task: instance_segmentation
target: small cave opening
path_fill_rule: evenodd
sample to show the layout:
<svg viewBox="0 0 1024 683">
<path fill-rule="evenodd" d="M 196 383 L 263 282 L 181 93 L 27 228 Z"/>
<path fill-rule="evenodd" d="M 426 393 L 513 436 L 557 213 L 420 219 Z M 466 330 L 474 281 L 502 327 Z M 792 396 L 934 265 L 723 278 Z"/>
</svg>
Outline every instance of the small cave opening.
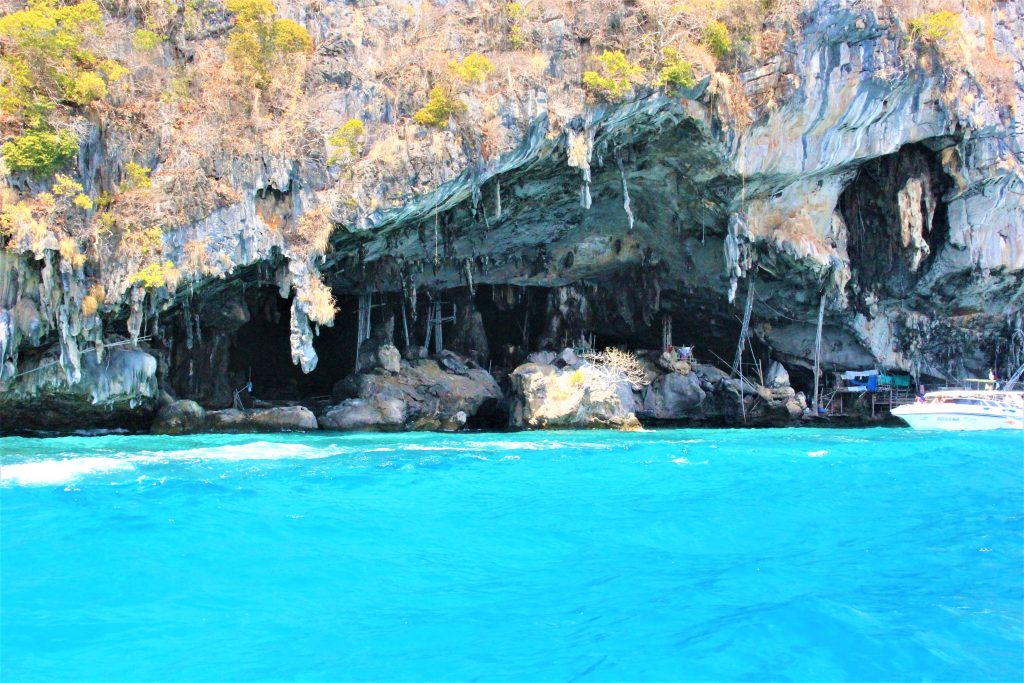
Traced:
<svg viewBox="0 0 1024 683">
<path fill-rule="evenodd" d="M 948 209 L 943 198 L 952 186 L 952 180 L 944 171 L 938 154 L 922 144 L 911 144 L 903 147 L 896 153 L 870 160 L 861 166 L 855 179 L 840 195 L 838 207 L 847 227 L 849 253 L 855 277 L 863 288 L 875 290 L 884 296 L 906 297 L 931 264 L 949 232 Z"/>
<path fill-rule="evenodd" d="M 250 306 L 251 319 L 236 331 L 229 354 L 229 370 L 232 376 L 243 377 L 252 382 L 254 398 L 262 400 L 306 400 L 329 396 L 335 383 L 351 372 L 355 365 L 355 319 L 356 297 L 337 296 L 338 310 L 333 327 L 321 327 L 313 342 L 318 358 L 317 367 L 307 375 L 291 361 L 290 338 L 291 300 L 279 297 L 275 288 L 259 294 Z"/>
</svg>

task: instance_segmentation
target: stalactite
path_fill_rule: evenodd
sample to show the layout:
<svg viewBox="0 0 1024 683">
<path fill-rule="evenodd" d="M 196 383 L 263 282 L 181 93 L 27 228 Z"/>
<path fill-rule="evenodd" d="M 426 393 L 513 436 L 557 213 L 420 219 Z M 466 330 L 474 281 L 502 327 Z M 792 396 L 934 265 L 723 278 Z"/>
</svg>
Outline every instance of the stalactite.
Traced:
<svg viewBox="0 0 1024 683">
<path fill-rule="evenodd" d="M 502 216 L 502 205 L 501 188 L 500 179 L 497 179 L 495 185 L 495 213 L 494 220 L 499 221 Z"/>
<path fill-rule="evenodd" d="M 624 171 L 624 167 L 622 159 L 620 155 L 616 155 L 616 159 L 620 175 L 623 192 L 623 207 L 627 217 L 630 232 L 634 226 L 634 217 L 630 203 L 630 198 L 626 176 Z"/>
<path fill-rule="evenodd" d="M 143 320 L 143 304 L 146 293 L 145 289 L 140 286 L 134 286 L 130 291 L 129 298 L 130 308 L 130 312 L 127 324 L 130 337 L 132 341 L 132 346 L 136 346 L 140 332 Z"/>
<path fill-rule="evenodd" d="M 473 278 L 472 267 L 472 263 L 471 259 L 466 259 L 464 262 L 464 268 L 466 277 L 467 285 L 469 289 L 470 295 L 475 295 L 475 290 Z"/>
</svg>

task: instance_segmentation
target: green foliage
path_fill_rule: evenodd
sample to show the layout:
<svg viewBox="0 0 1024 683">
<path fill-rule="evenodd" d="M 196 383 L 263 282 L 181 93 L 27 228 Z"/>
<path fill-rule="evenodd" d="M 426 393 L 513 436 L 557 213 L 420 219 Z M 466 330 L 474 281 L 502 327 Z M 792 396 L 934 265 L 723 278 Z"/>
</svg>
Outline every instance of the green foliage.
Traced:
<svg viewBox="0 0 1024 683">
<path fill-rule="evenodd" d="M 704 28 L 703 35 L 703 43 L 716 58 L 721 59 L 728 55 L 732 48 L 732 42 L 729 30 L 725 23 L 716 20 L 708 23 Z"/>
<path fill-rule="evenodd" d="M 666 48 L 663 52 L 662 68 L 659 73 L 658 85 L 664 88 L 669 94 L 673 94 L 679 90 L 693 87 L 697 83 L 693 71 L 692 64 L 682 58 L 674 48 Z"/>
<path fill-rule="evenodd" d="M 950 11 L 944 10 L 920 16 L 909 22 L 910 36 L 915 39 L 935 44 L 943 42 L 960 34 L 962 30 L 962 21 L 960 15 Z"/>
<path fill-rule="evenodd" d="M 147 29 L 138 29 L 133 34 L 132 39 L 133 45 L 135 49 L 144 52 L 148 52 L 157 48 L 165 39 L 163 35 Z"/>
<path fill-rule="evenodd" d="M 71 131 L 54 131 L 43 128 L 34 128 L 3 144 L 0 150 L 7 167 L 11 172 L 24 172 L 40 178 L 49 176 L 72 159 L 78 153 L 78 141 Z"/>
<path fill-rule="evenodd" d="M 107 93 L 106 83 L 99 75 L 91 71 L 83 71 L 76 78 L 67 93 L 69 99 L 79 105 L 84 106 L 103 98 Z"/>
<path fill-rule="evenodd" d="M 270 18 L 276 16 L 276 7 L 271 0 L 227 0 L 225 7 L 228 11 L 236 16 L 239 22 L 247 22 Z"/>
<path fill-rule="evenodd" d="M 87 211 L 92 209 L 94 205 L 90 197 L 84 194 L 79 194 L 75 196 L 73 201 L 74 205 L 83 210 Z"/>
<path fill-rule="evenodd" d="M 334 163 L 340 160 L 340 155 L 343 151 L 351 158 L 358 156 L 361 141 L 365 134 L 365 127 L 361 119 L 351 118 L 330 137 L 329 143 L 335 150 L 328 162 Z"/>
<path fill-rule="evenodd" d="M 0 106 L 9 113 L 22 117 L 33 127 L 43 122 L 47 113 L 62 96 L 77 101 L 76 97 L 89 99 L 96 91 L 96 82 L 91 79 L 79 84 L 80 75 L 102 60 L 84 47 L 102 31 L 102 17 L 99 6 L 94 0 L 87 0 L 73 4 L 59 4 L 54 0 L 33 0 L 25 9 L 0 17 L 0 62 L 6 75 L 0 90 Z M 84 91 L 76 90 L 78 85 L 90 87 Z"/>
<path fill-rule="evenodd" d="M 466 105 L 458 98 L 450 94 L 440 85 L 436 85 L 430 91 L 427 104 L 421 109 L 415 113 L 413 119 L 417 124 L 445 129 L 451 116 L 460 114 L 466 111 Z"/>
<path fill-rule="evenodd" d="M 166 286 L 172 286 L 176 284 L 180 278 L 180 273 L 175 266 L 173 262 L 168 259 L 161 263 L 151 263 L 130 276 L 130 283 L 133 285 L 141 285 L 146 289 L 153 289 Z"/>
<path fill-rule="evenodd" d="M 479 84 L 484 82 L 489 75 L 494 69 L 493 63 L 486 57 L 478 53 L 474 52 L 464 58 L 460 61 L 453 61 L 449 63 L 449 69 L 462 80 L 471 84 Z"/>
<path fill-rule="evenodd" d="M 82 192 L 83 186 L 72 178 L 64 174 L 57 174 L 52 189 L 52 194 L 59 197 L 66 197 L 73 196 Z"/>
<path fill-rule="evenodd" d="M 628 60 L 622 51 L 605 51 L 597 58 L 598 66 L 598 71 L 585 71 L 583 78 L 585 87 L 592 94 L 607 101 L 613 102 L 623 99 L 629 92 L 633 83 L 638 81 L 642 75 L 642 69 Z"/>
<path fill-rule="evenodd" d="M 509 44 L 512 49 L 517 50 L 524 49 L 527 45 L 525 33 L 522 27 L 522 21 L 525 17 L 525 9 L 520 2 L 508 2 L 505 7 L 509 22 Z"/>
<path fill-rule="evenodd" d="M 128 162 L 124 168 L 124 178 L 120 186 L 120 190 L 124 192 L 136 189 L 147 189 L 152 186 L 152 181 L 150 177 L 151 170 L 133 162 Z"/>
<path fill-rule="evenodd" d="M 267 89 L 274 80 L 275 72 L 287 55 L 311 51 L 312 40 L 309 34 L 303 27 L 291 20 L 275 18 L 276 10 L 271 0 L 229 0 L 225 7 L 236 15 L 236 25 L 230 32 L 226 50 L 228 57 L 241 72 L 251 79 L 256 88 Z"/>
</svg>

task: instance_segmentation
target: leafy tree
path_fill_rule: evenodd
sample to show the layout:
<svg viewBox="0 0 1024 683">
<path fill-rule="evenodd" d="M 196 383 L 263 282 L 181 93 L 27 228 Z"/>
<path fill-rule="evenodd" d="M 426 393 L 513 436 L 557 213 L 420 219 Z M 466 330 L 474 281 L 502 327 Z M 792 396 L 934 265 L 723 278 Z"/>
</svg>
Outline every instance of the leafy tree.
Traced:
<svg viewBox="0 0 1024 683">
<path fill-rule="evenodd" d="M 458 98 L 451 94 L 443 87 L 436 84 L 430 91 L 427 104 L 421 109 L 415 113 L 413 119 L 418 124 L 431 127 L 442 128 L 446 127 L 451 116 L 460 114 L 466 111 L 466 105 Z"/>
<path fill-rule="evenodd" d="M 622 51 L 605 51 L 597 58 L 598 66 L 598 71 L 586 71 L 583 76 L 584 84 L 588 91 L 604 100 L 613 102 L 623 99 L 630 90 L 633 83 L 638 81 L 642 74 L 642 69 L 628 60 Z"/>
<path fill-rule="evenodd" d="M 335 149 L 328 163 L 334 163 L 340 160 L 340 155 L 343 151 L 351 158 L 358 156 L 361 141 L 365 134 L 365 126 L 361 120 L 352 117 L 330 137 L 329 144 Z"/>
<path fill-rule="evenodd" d="M 38 125 L 57 100 L 66 98 L 77 101 L 73 96 L 80 74 L 102 61 L 85 47 L 88 41 L 99 35 L 102 30 L 102 15 L 98 4 L 93 0 L 64 5 L 58 4 L 56 0 L 31 0 L 26 8 L 0 18 L 0 71 L 6 73 L 0 88 L 0 105 L 8 112 L 26 118 L 31 125 Z M 90 81 L 91 93 L 96 93 L 95 81 Z"/>
<path fill-rule="evenodd" d="M 493 63 L 486 57 L 478 53 L 474 52 L 464 58 L 460 61 L 454 61 L 450 62 L 449 67 L 454 74 L 467 83 L 474 84 L 479 84 L 484 82 L 489 75 L 494 69 Z"/>
<path fill-rule="evenodd" d="M 150 177 L 151 170 L 144 167 L 134 162 L 128 162 L 123 169 L 124 177 L 119 188 L 122 192 L 126 192 L 136 189 L 147 189 L 152 186 L 152 181 Z"/>
<path fill-rule="evenodd" d="M 236 16 L 236 24 L 230 33 L 226 50 L 229 58 L 241 72 L 251 78 L 255 87 L 265 91 L 274 80 L 275 72 L 288 55 L 311 51 L 313 42 L 307 30 L 291 20 L 276 18 L 276 8 L 270 0 L 228 0 L 225 7 Z"/>
<path fill-rule="evenodd" d="M 691 88 L 696 84 L 696 80 L 691 63 L 683 59 L 675 48 L 665 48 L 663 55 L 662 67 L 659 73 L 658 85 L 665 88 L 666 92 L 673 94 L 680 89 Z"/>
<path fill-rule="evenodd" d="M 716 58 L 721 59 L 725 57 L 732 49 L 732 43 L 729 30 L 724 22 L 716 20 L 708 23 L 705 27 L 703 33 L 703 42 L 708 49 Z"/>
<path fill-rule="evenodd" d="M 91 71 L 83 71 L 77 76 L 72 85 L 68 90 L 68 98 L 77 104 L 84 106 L 103 98 L 107 93 L 106 83 L 99 75 Z"/>
<path fill-rule="evenodd" d="M 138 29 L 133 33 L 132 40 L 134 48 L 139 51 L 148 52 L 157 48 L 165 39 L 163 35 L 147 29 Z"/>
<path fill-rule="evenodd" d="M 523 50 L 527 45 L 527 40 L 522 26 L 522 22 L 525 17 L 526 13 L 524 6 L 519 2 L 508 2 L 505 7 L 509 23 L 509 44 L 512 49 L 517 50 Z"/>
<path fill-rule="evenodd" d="M 153 289 L 166 286 L 173 289 L 180 280 L 181 274 L 172 261 L 167 261 L 150 263 L 130 276 L 130 285 L 141 285 L 146 289 Z"/>
<path fill-rule="evenodd" d="M 7 167 L 10 171 L 28 173 L 36 177 L 47 177 L 70 161 L 78 153 L 78 141 L 71 131 L 54 131 L 47 128 L 40 127 L 29 130 L 10 141 L 3 144 L 0 150 Z"/>
</svg>

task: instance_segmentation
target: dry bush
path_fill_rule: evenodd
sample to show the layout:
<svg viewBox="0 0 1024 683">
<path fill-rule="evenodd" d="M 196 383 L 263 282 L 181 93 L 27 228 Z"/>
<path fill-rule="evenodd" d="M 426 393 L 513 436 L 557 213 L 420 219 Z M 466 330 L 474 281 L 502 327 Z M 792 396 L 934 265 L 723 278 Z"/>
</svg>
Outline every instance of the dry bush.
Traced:
<svg viewBox="0 0 1024 683">
<path fill-rule="evenodd" d="M 315 323 L 327 327 L 333 326 L 335 316 L 337 312 L 336 303 L 331 290 L 323 281 L 318 273 L 313 271 L 302 285 L 296 289 L 295 296 L 308 318 Z"/>
<path fill-rule="evenodd" d="M 299 255 L 309 257 L 325 253 L 329 245 L 329 239 L 334 227 L 327 214 L 326 208 L 322 206 L 306 212 L 300 216 L 295 229 L 285 236 L 289 247 Z"/>
<path fill-rule="evenodd" d="M 627 383 L 632 389 L 637 390 L 650 383 L 644 366 L 633 353 L 613 348 L 606 348 L 605 351 L 585 354 L 584 359 L 591 363 L 604 377 L 610 384 Z"/>
</svg>

